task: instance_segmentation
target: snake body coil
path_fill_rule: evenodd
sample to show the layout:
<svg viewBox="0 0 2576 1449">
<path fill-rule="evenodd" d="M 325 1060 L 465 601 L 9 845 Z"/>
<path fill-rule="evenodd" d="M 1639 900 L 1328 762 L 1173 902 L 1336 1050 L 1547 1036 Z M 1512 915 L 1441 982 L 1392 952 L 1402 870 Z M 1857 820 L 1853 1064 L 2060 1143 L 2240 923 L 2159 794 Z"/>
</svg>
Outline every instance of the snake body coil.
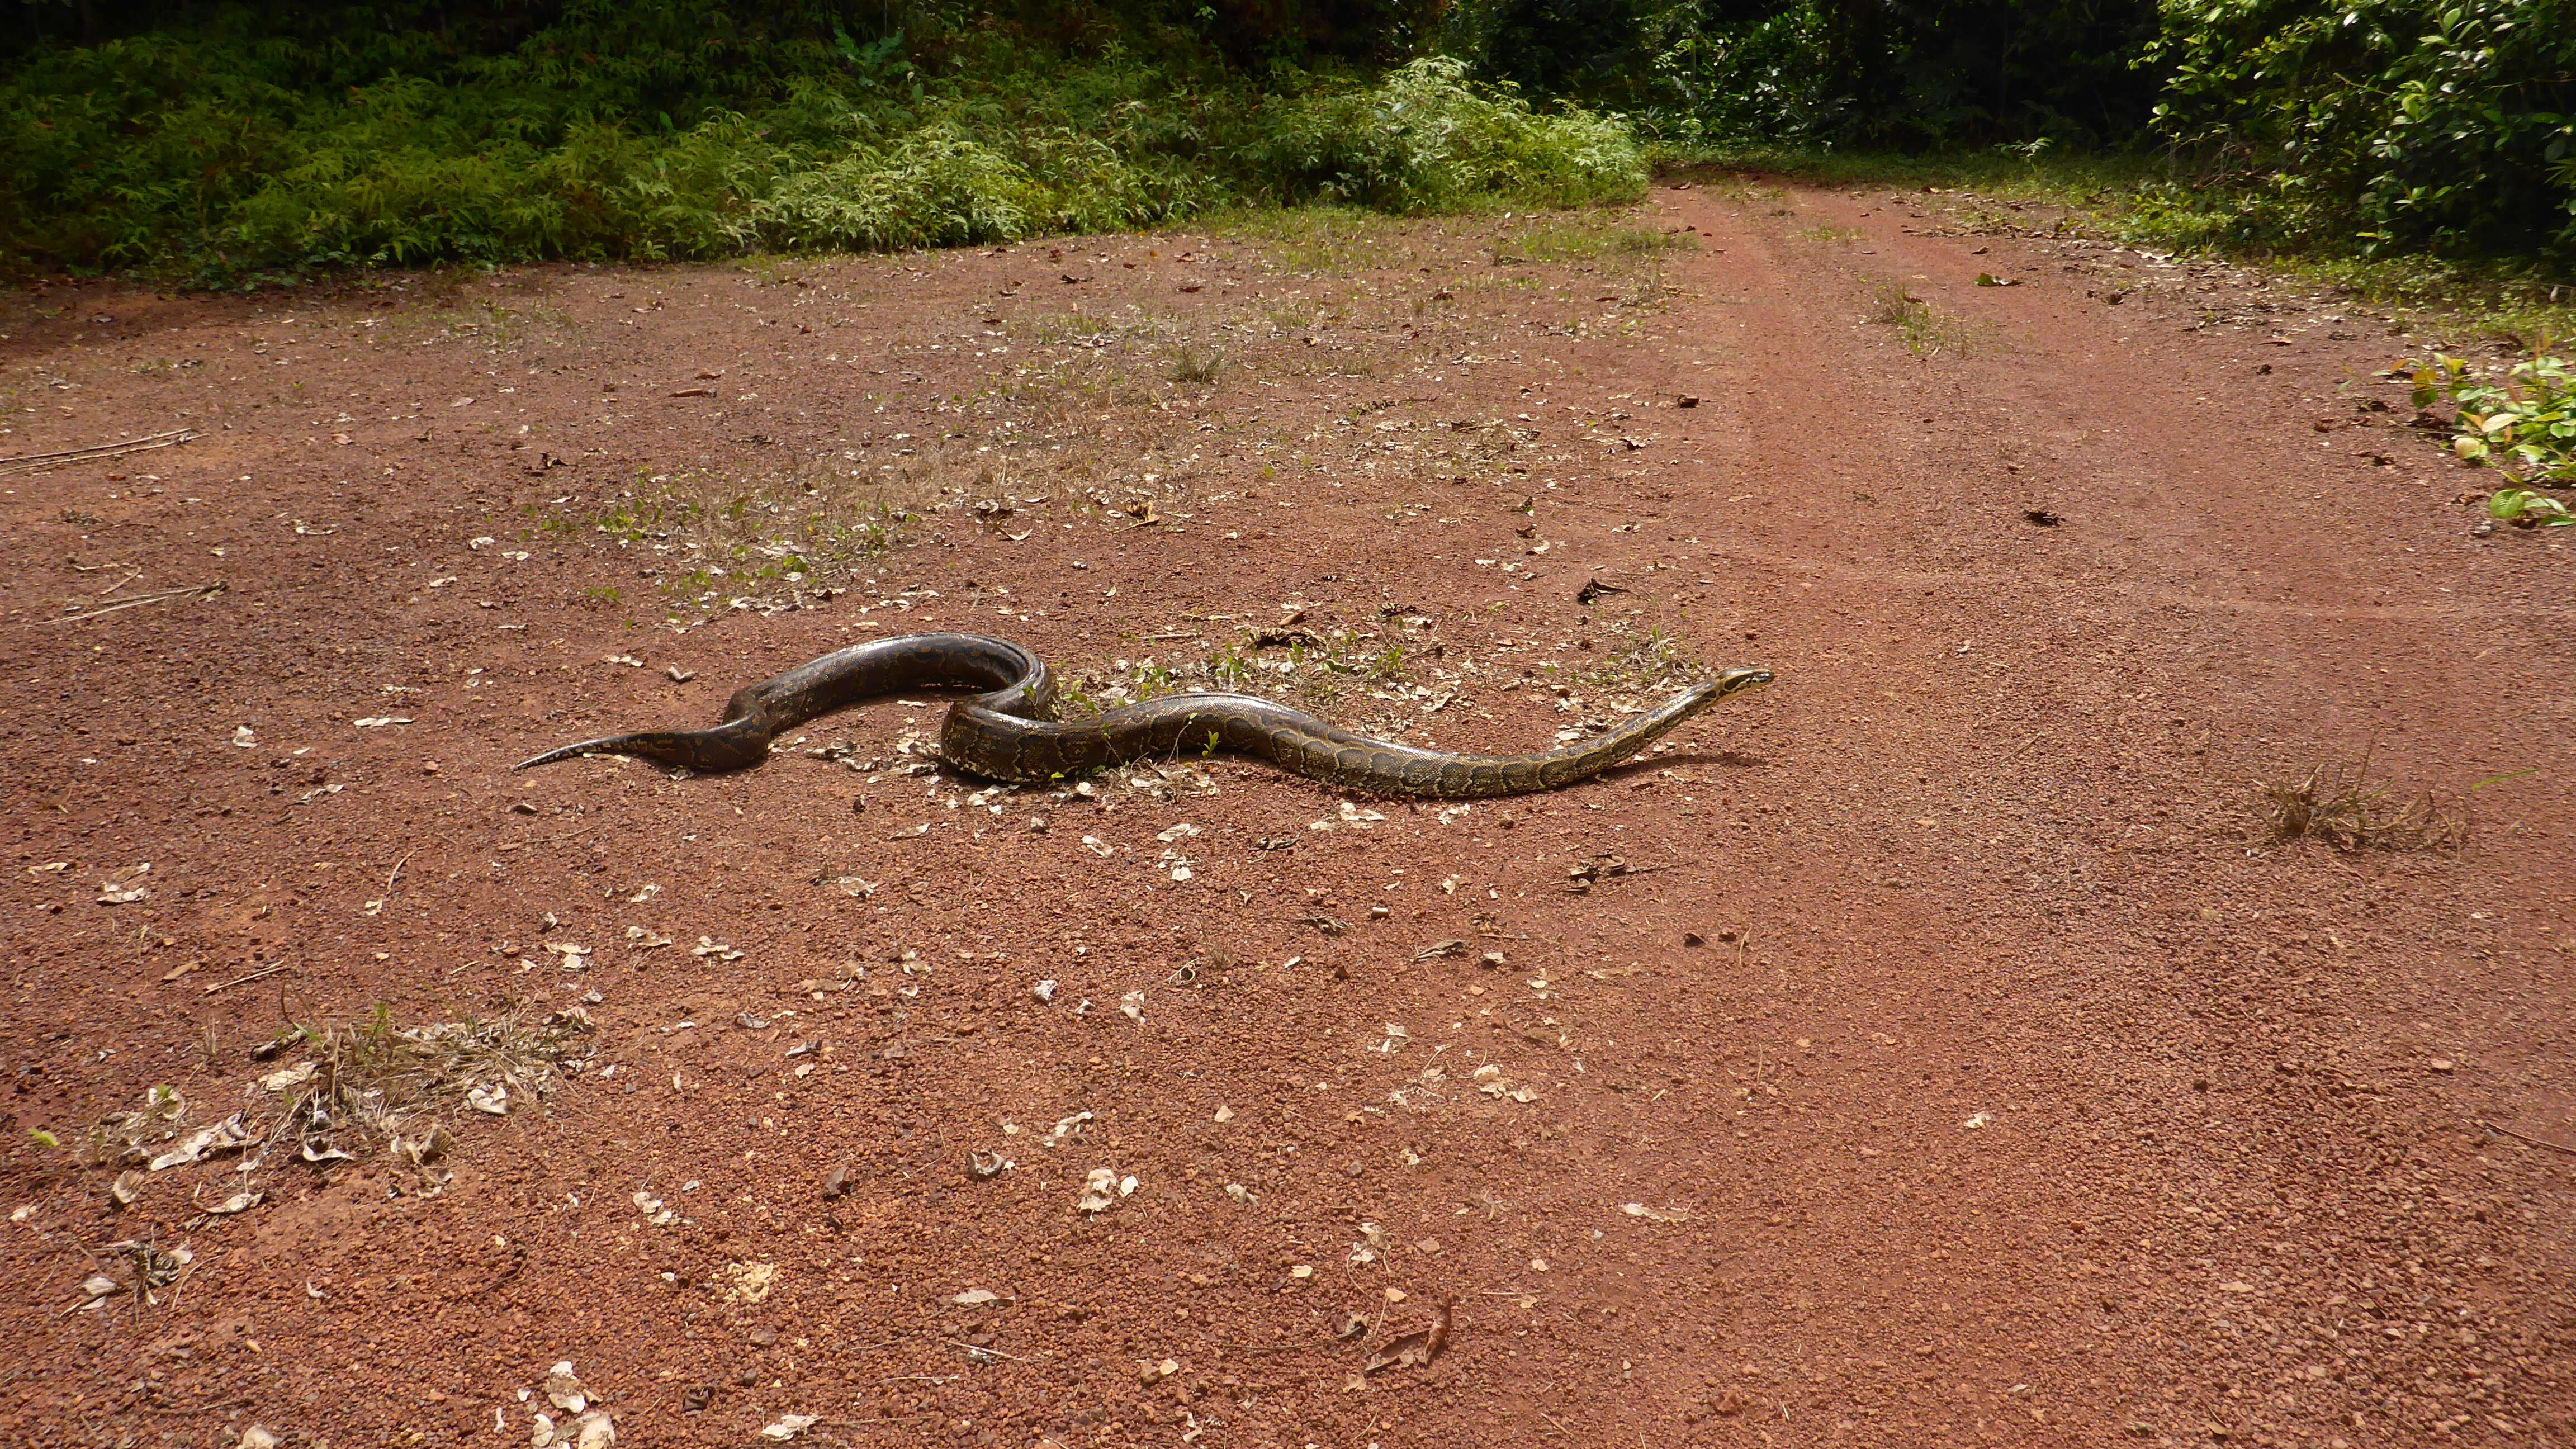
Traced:
<svg viewBox="0 0 2576 1449">
<path fill-rule="evenodd" d="M 1260 756 L 1295 774 L 1374 794 L 1482 798 L 1555 789 L 1592 776 L 1649 745 L 1692 715 L 1728 697 L 1771 682 L 1768 670 L 1739 667 L 1684 691 L 1645 715 L 1601 737 L 1545 753 L 1494 758 L 1440 753 L 1358 735 L 1266 698 L 1228 693 L 1178 694 L 1119 708 L 1080 722 L 1057 721 L 1053 680 L 1044 662 L 1017 644 L 979 636 L 935 632 L 887 639 L 843 649 L 736 692 L 713 729 L 624 734 L 565 745 L 519 763 L 522 769 L 583 755 L 616 754 L 707 772 L 749 768 L 766 759 L 772 739 L 787 729 L 865 698 L 908 690 L 954 688 L 983 691 L 952 706 L 941 728 L 940 753 L 949 764 L 970 774 L 1013 783 L 1045 783 L 1144 758 L 1219 751 Z"/>
</svg>

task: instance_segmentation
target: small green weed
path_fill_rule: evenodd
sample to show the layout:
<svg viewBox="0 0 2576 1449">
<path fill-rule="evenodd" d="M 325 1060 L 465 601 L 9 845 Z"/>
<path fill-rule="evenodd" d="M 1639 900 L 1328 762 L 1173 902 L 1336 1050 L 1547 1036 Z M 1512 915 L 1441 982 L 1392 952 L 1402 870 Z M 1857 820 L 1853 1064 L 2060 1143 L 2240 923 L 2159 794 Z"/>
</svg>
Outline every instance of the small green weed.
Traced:
<svg viewBox="0 0 2576 1449">
<path fill-rule="evenodd" d="M 668 559 L 667 566 L 648 563 L 645 570 L 673 607 L 711 605 L 731 595 L 763 600 L 842 581 L 859 565 L 881 558 L 901 542 L 929 491 L 909 472 L 882 477 L 822 459 L 793 473 L 748 481 L 705 475 L 653 475 L 589 518 L 589 526 L 621 548 Z M 614 608 L 621 602 L 614 587 L 587 589 L 582 600 L 587 607 Z M 548 532 L 557 515 L 538 522 Z"/>
<path fill-rule="evenodd" d="M 1617 225 L 1614 214 L 1567 212 L 1549 215 L 1542 221 L 1503 232 L 1492 245 L 1497 265 L 1550 264 L 1584 261 L 1609 256 L 1648 257 L 1697 245 L 1694 234 Z"/>
<path fill-rule="evenodd" d="M 1968 355 L 1971 332 L 1965 323 L 1941 313 L 1896 284 L 1884 284 L 1876 291 L 1868 321 L 1896 329 L 1911 354 L 1928 357 L 1947 352 L 1963 357 Z"/>
<path fill-rule="evenodd" d="M 1208 665 L 1210 681 L 1223 691 L 1240 692 L 1250 689 L 1255 677 L 1255 668 L 1252 660 L 1241 647 L 1230 645 L 1215 656 Z"/>
<path fill-rule="evenodd" d="M 1680 648 L 1677 638 L 1660 624 L 1641 630 L 1623 629 L 1596 664 L 1569 671 L 1569 679 L 1586 690 L 1658 693 L 1679 689 L 1703 676 L 1700 665 Z"/>
</svg>

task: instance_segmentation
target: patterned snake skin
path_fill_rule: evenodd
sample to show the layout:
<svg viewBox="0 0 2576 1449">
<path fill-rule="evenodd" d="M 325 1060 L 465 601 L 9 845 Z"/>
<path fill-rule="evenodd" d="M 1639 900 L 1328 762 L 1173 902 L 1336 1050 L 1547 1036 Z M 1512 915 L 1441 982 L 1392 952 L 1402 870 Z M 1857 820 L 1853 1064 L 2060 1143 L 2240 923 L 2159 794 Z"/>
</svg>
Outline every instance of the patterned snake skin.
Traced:
<svg viewBox="0 0 2576 1449">
<path fill-rule="evenodd" d="M 1498 757 L 1440 753 L 1361 736 L 1265 698 L 1227 693 L 1180 694 L 1126 706 L 1077 723 L 1056 721 L 1054 683 L 1044 662 L 1016 644 L 979 636 L 937 632 L 885 639 L 843 649 L 736 692 L 713 729 L 623 734 L 559 747 L 519 763 L 518 770 L 584 755 L 617 754 L 705 772 L 745 769 L 764 761 L 777 734 L 870 696 L 937 687 L 984 691 L 951 707 L 941 729 L 940 754 L 960 771 L 1000 781 L 1038 785 L 1141 759 L 1223 751 L 1262 757 L 1290 772 L 1369 794 L 1478 799 L 1555 789 L 1589 777 L 1636 753 L 1702 709 L 1772 681 L 1765 668 L 1728 669 L 1609 734 L 1545 753 Z"/>
</svg>

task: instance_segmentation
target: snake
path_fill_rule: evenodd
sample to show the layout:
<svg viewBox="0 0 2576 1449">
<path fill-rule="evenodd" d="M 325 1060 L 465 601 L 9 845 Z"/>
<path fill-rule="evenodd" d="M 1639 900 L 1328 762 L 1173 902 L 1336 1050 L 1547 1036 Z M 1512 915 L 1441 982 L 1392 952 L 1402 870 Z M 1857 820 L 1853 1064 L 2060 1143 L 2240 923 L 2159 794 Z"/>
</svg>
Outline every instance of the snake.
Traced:
<svg viewBox="0 0 2576 1449">
<path fill-rule="evenodd" d="M 1771 682 L 1771 671 L 1758 667 L 1726 668 L 1607 734 L 1542 753 L 1487 757 L 1438 752 L 1360 735 L 1273 700 L 1242 693 L 1178 693 L 1108 710 L 1086 720 L 1058 720 L 1055 679 L 1042 659 L 1014 642 L 963 633 L 925 633 L 874 640 L 836 651 L 734 692 L 714 728 L 612 735 L 553 748 L 512 767 L 526 769 L 583 756 L 626 756 L 698 772 L 732 771 L 759 765 L 781 732 L 872 696 L 940 688 L 976 691 L 953 704 L 942 721 L 937 752 L 948 765 L 970 775 L 1012 784 L 1049 784 L 1141 760 L 1221 752 L 1260 757 L 1293 774 L 1373 795 L 1476 799 L 1554 790 L 1588 778 L 1635 754 L 1710 706 Z"/>
</svg>

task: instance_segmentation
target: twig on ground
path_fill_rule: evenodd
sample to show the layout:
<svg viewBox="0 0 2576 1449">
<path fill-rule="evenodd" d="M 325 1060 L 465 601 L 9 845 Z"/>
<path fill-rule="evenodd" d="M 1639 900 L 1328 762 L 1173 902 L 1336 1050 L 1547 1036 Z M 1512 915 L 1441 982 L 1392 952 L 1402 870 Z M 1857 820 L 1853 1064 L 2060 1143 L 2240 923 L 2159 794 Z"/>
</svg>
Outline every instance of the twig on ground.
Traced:
<svg viewBox="0 0 2576 1449">
<path fill-rule="evenodd" d="M 183 443 L 200 435 L 194 429 L 182 429 L 118 443 L 102 444 L 50 453 L 0 459 L 0 476 L 70 463 L 107 459 Z"/>
<path fill-rule="evenodd" d="M 257 981 L 291 969 L 287 963 L 280 963 L 226 982 L 203 988 L 203 994 L 212 995 L 235 986 Z"/>
<path fill-rule="evenodd" d="M 2576 1148 L 2544 1139 L 2529 1136 L 2481 1119 L 2480 1125 L 2488 1131 L 2534 1146 L 2576 1156 Z"/>
<path fill-rule="evenodd" d="M 386 891 L 391 892 L 404 866 L 417 852 L 417 846 L 403 855 L 389 874 L 386 886 Z"/>
<path fill-rule="evenodd" d="M 19 627 L 73 623 L 141 605 L 184 598 L 209 598 L 228 590 L 228 582 L 219 579 L 209 583 L 120 600 L 106 606 L 42 620 L 29 621 Z"/>
</svg>

